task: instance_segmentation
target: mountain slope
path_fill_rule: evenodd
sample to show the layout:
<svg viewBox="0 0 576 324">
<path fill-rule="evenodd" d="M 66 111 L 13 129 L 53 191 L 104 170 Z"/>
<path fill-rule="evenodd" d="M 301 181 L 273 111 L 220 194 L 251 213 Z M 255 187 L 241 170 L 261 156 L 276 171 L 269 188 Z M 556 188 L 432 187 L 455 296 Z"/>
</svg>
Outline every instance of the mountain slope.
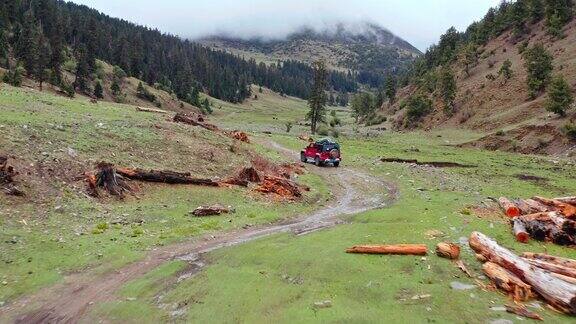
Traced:
<svg viewBox="0 0 576 324">
<path fill-rule="evenodd" d="M 308 27 L 304 27 L 289 35 L 285 39 L 271 40 L 260 38 L 243 39 L 224 35 L 214 36 L 199 40 L 204 44 L 214 48 L 249 57 L 266 62 L 284 61 L 290 59 L 295 59 L 302 62 L 311 63 L 319 59 L 324 59 L 331 68 L 338 70 L 354 70 L 360 72 L 359 81 L 375 85 L 379 82 L 373 74 L 379 75 L 404 69 L 414 58 L 421 54 L 419 50 L 407 42 L 385 29 L 373 23 L 364 22 L 356 24 L 337 23 L 319 31 Z"/>
<path fill-rule="evenodd" d="M 25 70 L 20 73 L 45 83 L 51 83 L 61 88 L 73 88 L 85 94 L 92 94 L 97 80 L 96 71 L 96 58 L 123 69 L 129 77 L 135 77 L 151 85 L 158 84 L 173 91 L 181 100 L 189 102 L 194 93 L 202 91 L 214 97 L 231 102 L 240 102 L 251 96 L 249 85 L 255 83 L 285 94 L 307 98 L 313 70 L 308 66 L 293 64 L 287 67 L 259 66 L 254 62 L 203 46 L 160 31 L 115 18 L 85 6 L 59 0 L 21 0 L 17 1 L 0 1 L 0 67 L 10 70 Z M 355 91 L 355 80 L 347 80 L 347 74 L 330 76 L 333 91 L 346 92 Z M 75 76 L 73 84 L 62 84 L 62 71 L 67 66 L 73 67 Z"/>
<path fill-rule="evenodd" d="M 524 31 L 520 35 L 513 27 L 503 29 L 499 35 L 478 46 L 477 53 L 477 61 L 469 67 L 467 72 L 464 64 L 463 51 L 457 49 L 453 60 L 445 64 L 425 69 L 423 73 L 413 78 L 410 85 L 399 91 L 399 98 L 394 105 L 385 104 L 383 108 L 384 114 L 391 115 L 395 129 L 413 128 L 462 127 L 486 134 L 480 139 L 466 146 L 530 153 L 536 153 L 570 155 L 576 153 L 576 142 L 563 132 L 565 126 L 575 122 L 576 112 L 572 107 L 568 107 L 568 117 L 562 118 L 545 110 L 548 94 L 544 91 L 534 99 L 530 98 L 527 82 L 528 75 L 522 53 L 525 48 L 530 48 L 537 44 L 543 44 L 547 52 L 552 55 L 554 69 L 551 75 L 564 77 L 574 91 L 576 84 L 576 21 L 572 20 L 562 27 L 563 37 L 551 37 L 545 18 L 535 21 L 524 20 Z M 408 110 L 406 106 L 407 100 L 418 93 L 431 99 L 433 104 L 432 110 L 417 122 L 406 123 Z M 456 89 L 453 113 L 447 112 L 440 94 L 441 90 L 439 78 L 446 67 L 452 71 L 456 85 Z M 512 77 L 507 80 L 498 72 L 508 59 L 511 63 Z M 442 51 L 428 52 L 426 57 L 432 57 Z M 458 44 L 457 48 L 465 48 L 465 41 Z"/>
</svg>

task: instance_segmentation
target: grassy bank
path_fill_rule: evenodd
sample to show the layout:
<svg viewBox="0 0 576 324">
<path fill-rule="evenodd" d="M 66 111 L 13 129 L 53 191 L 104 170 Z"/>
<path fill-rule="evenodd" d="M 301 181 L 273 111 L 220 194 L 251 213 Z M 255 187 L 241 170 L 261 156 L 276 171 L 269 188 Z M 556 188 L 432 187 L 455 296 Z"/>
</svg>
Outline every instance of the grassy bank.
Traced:
<svg viewBox="0 0 576 324">
<path fill-rule="evenodd" d="M 476 135 L 452 131 L 431 133 L 393 134 L 370 140 L 341 139 L 345 159 L 344 164 L 397 183 L 401 197 L 388 208 L 368 212 L 349 218 L 349 224 L 303 236 L 278 235 L 243 245 L 213 252 L 207 256 L 208 267 L 192 278 L 167 284 L 163 276 L 143 279 L 132 285 L 146 285 L 156 292 L 132 293 L 133 298 L 111 307 L 100 307 L 95 314 L 117 321 L 122 321 L 137 315 L 136 310 L 143 307 L 157 319 L 196 322 L 408 322 L 475 323 L 501 319 L 518 321 L 515 315 L 505 313 L 501 308 L 509 300 L 497 292 L 484 291 L 477 287 L 467 290 L 451 289 L 451 283 L 474 285 L 474 280 L 466 277 L 453 263 L 432 255 L 425 258 L 406 256 L 369 256 L 344 254 L 345 247 L 364 243 L 426 243 L 431 250 L 438 241 L 454 241 L 463 243 L 463 259 L 476 277 L 482 279 L 480 266 L 467 246 L 466 239 L 472 231 L 482 231 L 517 252 L 529 251 L 550 253 L 575 258 L 574 250 L 533 241 L 525 246 L 514 241 L 506 219 L 502 218 L 489 198 L 503 195 L 511 197 L 550 196 L 570 194 L 576 190 L 576 170 L 571 162 L 542 157 L 463 149 L 446 145 L 462 141 L 464 137 Z M 477 166 L 470 168 L 437 168 L 380 162 L 379 157 L 416 158 L 423 161 L 448 161 Z M 570 322 L 569 318 L 545 309 L 545 305 L 537 303 L 530 306 L 550 322 Z M 287 147 L 298 148 L 303 144 L 293 138 L 275 135 L 274 139 Z M 538 181 L 521 180 L 520 175 L 538 176 Z M 323 307 L 328 300 L 331 307 Z"/>
<path fill-rule="evenodd" d="M 24 89 L 18 89 L 2 85 L 0 92 L 0 153 L 10 156 L 9 162 L 20 173 L 16 178 L 17 184 L 27 195 L 21 198 L 0 195 L 0 306 L 16 298 L 60 281 L 67 273 L 94 268 L 96 272 L 110 271 L 142 257 L 152 248 L 204 235 L 242 227 L 272 222 L 312 210 L 326 201 L 329 192 L 322 179 L 312 174 L 302 176 L 299 180 L 313 188 L 302 202 L 292 203 L 275 201 L 241 188 L 213 188 L 132 183 L 137 192 L 123 200 L 112 198 L 95 199 L 87 196 L 82 176 L 85 171 L 92 170 L 97 161 L 108 161 L 122 166 L 187 171 L 198 177 L 222 178 L 231 174 L 250 161 L 253 145 L 235 143 L 230 139 L 202 129 L 174 123 L 165 115 L 136 112 L 133 106 L 104 103 L 92 104 L 85 98 L 69 99 Z M 237 212 L 218 218 L 195 218 L 189 213 L 198 206 L 217 203 L 234 207 Z M 275 157 L 269 150 L 260 148 L 259 152 L 267 156 Z"/>
</svg>

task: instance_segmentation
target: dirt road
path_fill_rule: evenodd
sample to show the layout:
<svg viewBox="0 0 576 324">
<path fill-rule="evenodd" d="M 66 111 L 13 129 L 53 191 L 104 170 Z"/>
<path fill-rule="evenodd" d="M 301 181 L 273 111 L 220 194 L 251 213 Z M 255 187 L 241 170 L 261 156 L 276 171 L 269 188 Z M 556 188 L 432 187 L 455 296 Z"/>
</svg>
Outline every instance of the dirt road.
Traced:
<svg viewBox="0 0 576 324">
<path fill-rule="evenodd" d="M 200 238 L 165 247 L 160 247 L 152 251 L 142 260 L 133 263 L 113 272 L 98 274 L 89 271 L 71 274 L 65 277 L 62 283 L 43 289 L 37 293 L 17 301 L 3 308 L 0 318 L 0 322 L 33 323 L 77 323 L 93 305 L 114 300 L 116 291 L 126 283 L 142 276 L 164 263 L 176 259 L 195 261 L 199 255 L 221 248 L 240 244 L 277 233 L 292 232 L 296 235 L 301 235 L 342 223 L 340 216 L 356 214 L 368 210 L 384 207 L 396 198 L 397 192 L 394 186 L 359 171 L 344 167 L 338 168 L 318 168 L 311 166 L 307 169 L 318 173 L 332 185 L 334 197 L 331 205 L 309 215 L 275 224 L 223 233 L 215 237 L 211 236 Z M 291 158 L 296 158 L 296 153 L 271 142 L 267 144 L 282 152 Z"/>
</svg>

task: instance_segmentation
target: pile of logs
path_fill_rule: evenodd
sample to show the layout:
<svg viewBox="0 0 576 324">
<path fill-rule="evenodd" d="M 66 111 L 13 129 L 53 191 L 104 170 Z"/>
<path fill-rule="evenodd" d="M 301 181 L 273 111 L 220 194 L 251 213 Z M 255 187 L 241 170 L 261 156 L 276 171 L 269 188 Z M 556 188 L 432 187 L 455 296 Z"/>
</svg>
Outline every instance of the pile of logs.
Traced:
<svg viewBox="0 0 576 324">
<path fill-rule="evenodd" d="M 492 239 L 479 232 L 472 232 L 469 241 L 470 247 L 477 253 L 476 258 L 484 263 L 482 268 L 487 277 L 491 279 L 495 286 L 512 296 L 515 302 L 523 302 L 535 297 L 539 297 L 546 301 L 552 308 L 567 314 L 576 315 L 576 260 L 567 259 L 548 255 L 529 253 L 525 253 L 520 257 L 500 245 Z M 540 319 L 537 314 L 523 314 L 533 318 Z M 512 309 L 512 311 L 519 310 L 525 311 L 525 309 Z"/>
<path fill-rule="evenodd" d="M 8 165 L 8 158 L 4 156 L 0 156 L 0 187 L 7 195 L 18 196 L 24 196 L 24 193 L 20 190 L 14 185 L 14 177 L 18 174 L 12 166 Z"/>
<path fill-rule="evenodd" d="M 256 184 L 254 190 L 261 193 L 272 194 L 278 197 L 288 199 L 295 199 L 303 196 L 303 191 L 308 191 L 311 189 L 299 184 L 291 179 L 293 174 L 304 174 L 304 167 L 298 164 L 289 164 L 277 165 L 258 157 L 252 160 L 252 165 L 242 169 L 234 176 L 223 181 L 224 184 L 243 186 L 248 187 L 250 183 Z"/>
<path fill-rule="evenodd" d="M 250 141 L 248 135 L 244 132 L 236 130 L 232 132 L 231 133 L 231 137 L 235 139 L 243 142 L 250 143 Z"/>
<path fill-rule="evenodd" d="M 527 243 L 531 238 L 540 241 L 552 242 L 559 245 L 567 246 L 576 245 L 576 197 L 569 197 L 549 199 L 541 197 L 534 197 L 530 199 L 520 200 L 513 201 L 503 197 L 498 200 L 499 204 L 507 216 L 511 218 L 511 223 L 514 234 L 518 242 Z"/>
</svg>

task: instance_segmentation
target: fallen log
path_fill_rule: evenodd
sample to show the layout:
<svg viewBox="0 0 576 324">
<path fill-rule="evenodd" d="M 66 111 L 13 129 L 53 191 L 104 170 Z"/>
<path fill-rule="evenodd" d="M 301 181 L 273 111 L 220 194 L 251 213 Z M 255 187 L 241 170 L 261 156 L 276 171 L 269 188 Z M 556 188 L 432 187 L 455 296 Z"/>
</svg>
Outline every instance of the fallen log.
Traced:
<svg viewBox="0 0 576 324">
<path fill-rule="evenodd" d="M 525 301 L 535 296 L 531 286 L 526 283 L 509 271 L 497 264 L 492 262 L 486 262 L 482 267 L 484 274 L 499 288 L 513 296 L 514 301 Z"/>
<path fill-rule="evenodd" d="M 214 205 L 212 206 L 201 206 L 195 209 L 192 213 L 193 215 L 198 217 L 207 216 L 211 216 L 225 214 L 232 212 L 230 207 L 225 207 L 218 205 Z"/>
<path fill-rule="evenodd" d="M 183 113 L 178 113 L 174 116 L 173 120 L 174 122 L 178 122 L 200 127 L 204 128 L 208 130 L 215 131 L 219 130 L 217 126 L 211 124 L 205 123 L 203 118 L 200 116 L 201 117 L 196 117 L 196 116 Z"/>
<path fill-rule="evenodd" d="M 218 182 L 209 179 L 193 178 L 190 173 L 183 173 L 171 171 L 161 171 L 153 170 L 147 171 L 140 169 L 119 168 L 115 171 L 124 177 L 134 180 L 137 180 L 147 182 L 152 182 L 172 184 L 186 184 L 215 187 L 219 186 Z"/>
<path fill-rule="evenodd" d="M 556 213 L 550 213 L 549 216 L 552 221 L 563 231 L 568 235 L 572 236 L 576 235 L 576 221 L 569 219 L 566 218 L 561 216 Z"/>
<path fill-rule="evenodd" d="M 515 217 L 520 216 L 521 213 L 519 208 L 511 201 L 508 198 L 504 197 L 499 197 L 498 202 L 500 206 L 505 212 L 505 214 L 509 217 Z"/>
<path fill-rule="evenodd" d="M 536 267 L 555 273 L 565 276 L 573 278 L 576 278 L 576 269 L 570 268 L 540 260 L 534 259 L 525 259 L 527 262 Z"/>
<path fill-rule="evenodd" d="M 545 212 L 553 211 L 552 210 L 552 208 L 532 199 L 527 199 L 522 201 L 527 204 L 531 208 L 534 213 Z"/>
<path fill-rule="evenodd" d="M 507 312 L 528 318 L 542 321 L 543 319 L 540 315 L 527 309 L 524 305 L 515 304 L 513 305 L 505 305 L 506 310 Z"/>
<path fill-rule="evenodd" d="M 398 244 L 396 245 L 363 245 L 355 246 L 346 250 L 346 253 L 369 254 L 382 254 L 405 255 L 427 255 L 427 246 L 423 244 Z"/>
<path fill-rule="evenodd" d="M 440 257 L 441 257 L 454 260 L 454 259 L 458 259 L 460 254 L 460 248 L 457 244 L 445 242 L 442 242 L 437 244 L 436 249 L 436 254 Z"/>
<path fill-rule="evenodd" d="M 576 244 L 573 234 L 576 230 L 576 222 L 571 220 L 567 220 L 559 215 L 557 212 L 547 212 L 545 213 L 539 213 L 528 215 L 518 217 L 524 225 L 530 236 L 536 240 L 543 241 L 550 241 L 556 244 L 566 246 Z"/>
<path fill-rule="evenodd" d="M 565 197 L 553 198 L 553 200 L 556 200 L 565 203 L 573 205 L 576 205 L 576 197 L 574 196 L 570 197 Z"/>
<path fill-rule="evenodd" d="M 541 197 L 536 196 L 536 197 L 531 198 L 534 200 L 559 211 L 566 217 L 571 218 L 575 216 L 576 216 L 576 206 L 556 200 L 552 199 L 548 199 Z"/>
<path fill-rule="evenodd" d="M 142 112 L 160 113 L 161 114 L 168 114 L 168 111 L 159 109 L 152 108 L 140 107 L 136 107 L 136 110 Z"/>
<path fill-rule="evenodd" d="M 523 221 L 519 218 L 515 216 L 512 220 L 513 227 L 513 231 L 517 241 L 523 243 L 528 243 L 530 238 L 530 236 Z"/>
<path fill-rule="evenodd" d="M 513 201 L 520 210 L 521 215 L 527 215 L 539 212 L 541 212 L 542 211 L 534 208 L 524 200 L 520 199 Z"/>
<path fill-rule="evenodd" d="M 576 260 L 560 257 L 550 255 L 546 254 L 533 253 L 529 252 L 526 252 L 522 254 L 523 259 L 524 258 L 529 259 L 539 260 L 559 265 L 564 267 L 571 268 L 576 270 Z"/>
<path fill-rule="evenodd" d="M 576 286 L 551 275 L 550 273 L 537 267 L 532 266 L 527 260 L 520 257 L 500 246 L 493 240 L 481 233 L 477 232 L 473 232 L 469 240 L 470 247 L 476 252 L 481 254 L 490 261 L 499 265 L 515 275 L 522 281 L 528 284 L 550 304 L 554 307 L 562 311 L 573 315 L 576 314 Z"/>
</svg>

